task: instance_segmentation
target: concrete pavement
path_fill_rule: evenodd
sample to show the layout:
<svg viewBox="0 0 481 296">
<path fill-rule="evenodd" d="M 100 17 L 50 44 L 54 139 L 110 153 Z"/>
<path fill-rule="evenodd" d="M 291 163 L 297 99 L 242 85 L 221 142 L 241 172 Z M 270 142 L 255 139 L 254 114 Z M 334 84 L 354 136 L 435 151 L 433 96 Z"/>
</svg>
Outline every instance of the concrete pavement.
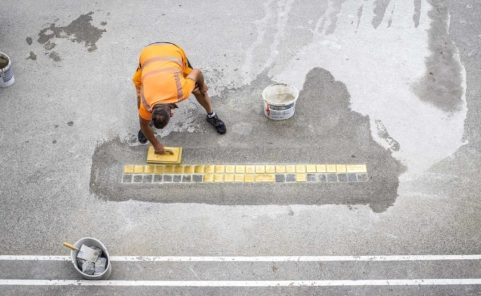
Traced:
<svg viewBox="0 0 481 296">
<path fill-rule="evenodd" d="M 66 255 L 60 243 L 91 235 L 102 240 L 114 256 L 228 256 L 480 254 L 479 184 L 481 111 L 479 100 L 480 58 L 479 8 L 471 1 L 330 1 L 318 2 L 287 1 L 202 3 L 189 1 L 176 3 L 147 1 L 127 3 L 65 3 L 61 1 L 19 1 L 3 3 L 0 12 L 0 49 L 13 58 L 16 83 L 10 88 L 0 89 L 0 235 L 0 255 Z M 193 64 L 205 71 L 216 110 L 228 124 L 228 134 L 219 137 L 205 122 L 203 111 L 193 99 L 181 105 L 167 130 L 157 132 L 165 143 L 185 147 L 184 162 L 213 164 L 304 163 L 366 163 L 371 181 L 360 184 L 308 184 L 304 186 L 253 184 L 246 186 L 230 184 L 180 187 L 151 184 L 139 188 L 120 184 L 124 164 L 143 164 L 145 148 L 134 141 L 138 126 L 134 88 L 130 81 L 142 46 L 161 39 L 181 43 Z M 272 294 L 310 295 L 325 291 L 330 294 L 431 295 L 477 295 L 480 285 L 401 287 L 196 288 L 0 286 L 3 294 L 83 294 L 87 292 L 115 294 L 164 292 L 174 294 Z M 301 89 L 295 117 L 286 122 L 272 123 L 263 117 L 260 91 L 273 81 L 285 81 Z M 392 269 L 392 277 L 407 279 L 422 277 L 477 278 L 477 261 L 455 266 L 426 262 L 409 266 L 390 263 L 365 267 L 370 275 Z M 272 266 L 234 265 L 210 267 L 213 274 L 232 274 L 231 280 L 259 280 L 272 273 Z M 2 278 L 45 278 L 41 263 L 29 262 L 2 273 Z M 309 265 L 282 267 L 286 279 L 324 279 L 322 272 Z M 328 264 L 325 270 L 328 279 L 373 279 L 347 266 Z M 166 269 L 173 278 L 189 280 L 184 268 L 156 266 L 153 270 L 139 263 L 128 266 L 141 274 L 150 270 L 162 280 Z M 72 270 L 58 262 L 48 268 L 65 280 Z"/>
</svg>

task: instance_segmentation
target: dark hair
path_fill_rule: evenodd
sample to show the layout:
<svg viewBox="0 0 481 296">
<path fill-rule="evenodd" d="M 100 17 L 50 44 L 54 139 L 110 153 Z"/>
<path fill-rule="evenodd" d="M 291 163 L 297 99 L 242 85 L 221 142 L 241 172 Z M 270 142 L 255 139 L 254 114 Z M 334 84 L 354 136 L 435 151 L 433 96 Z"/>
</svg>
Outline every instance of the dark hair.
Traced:
<svg viewBox="0 0 481 296">
<path fill-rule="evenodd" d="M 154 106 L 152 114 L 152 120 L 153 124 L 156 128 L 161 129 L 165 127 L 168 124 L 170 117 L 169 113 L 167 109 L 169 107 L 166 105 L 161 104 Z"/>
</svg>

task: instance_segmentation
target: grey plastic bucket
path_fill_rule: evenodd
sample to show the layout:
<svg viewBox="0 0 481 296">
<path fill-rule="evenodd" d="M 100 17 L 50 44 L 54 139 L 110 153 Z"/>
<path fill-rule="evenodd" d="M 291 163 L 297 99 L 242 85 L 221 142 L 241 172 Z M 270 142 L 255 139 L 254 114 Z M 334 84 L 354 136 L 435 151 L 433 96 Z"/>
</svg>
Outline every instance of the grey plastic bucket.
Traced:
<svg viewBox="0 0 481 296">
<path fill-rule="evenodd" d="M 262 93 L 262 96 L 264 104 L 264 113 L 267 118 L 274 120 L 282 120 L 287 119 L 293 116 L 295 112 L 295 107 L 299 92 L 295 87 L 286 84 L 280 83 L 276 83 L 278 84 L 273 84 L 265 88 Z"/>
<path fill-rule="evenodd" d="M 7 87 L 13 84 L 15 81 L 11 60 L 9 56 L 2 52 L 0 52 L 0 87 Z"/>
<path fill-rule="evenodd" d="M 74 245 L 78 250 L 82 244 L 91 247 L 95 246 L 101 249 L 103 254 L 107 260 L 107 265 L 105 270 L 103 273 L 96 275 L 90 275 L 86 274 L 79 269 L 77 262 L 77 255 L 78 251 L 71 250 L 71 260 L 74 266 L 76 271 L 85 279 L 90 280 L 105 280 L 109 278 L 111 274 L 112 269 L 109 254 L 107 249 L 103 243 L 96 239 L 91 237 L 80 238 Z"/>
</svg>

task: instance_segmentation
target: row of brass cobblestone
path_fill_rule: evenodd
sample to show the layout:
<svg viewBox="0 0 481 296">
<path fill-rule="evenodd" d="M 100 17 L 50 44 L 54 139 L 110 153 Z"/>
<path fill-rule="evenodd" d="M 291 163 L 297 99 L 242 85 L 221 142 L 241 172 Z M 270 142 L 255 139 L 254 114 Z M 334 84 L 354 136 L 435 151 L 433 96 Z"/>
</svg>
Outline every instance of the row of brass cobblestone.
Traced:
<svg viewBox="0 0 481 296">
<path fill-rule="evenodd" d="M 275 165 L 271 164 L 241 165 L 209 165 L 202 164 L 198 165 L 125 165 L 123 170 L 122 183 L 295 183 L 299 182 L 322 183 L 345 182 L 364 182 L 368 180 L 367 171 L 367 166 L 364 164 L 285 164 Z"/>
</svg>

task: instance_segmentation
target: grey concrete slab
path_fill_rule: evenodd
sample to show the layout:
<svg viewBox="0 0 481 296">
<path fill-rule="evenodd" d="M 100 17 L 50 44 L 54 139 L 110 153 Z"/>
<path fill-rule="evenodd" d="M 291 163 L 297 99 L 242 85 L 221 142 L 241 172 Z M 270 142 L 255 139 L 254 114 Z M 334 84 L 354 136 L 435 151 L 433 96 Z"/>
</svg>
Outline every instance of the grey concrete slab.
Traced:
<svg viewBox="0 0 481 296">
<path fill-rule="evenodd" d="M 477 254 L 481 248 L 479 204 L 481 151 L 480 147 L 480 44 L 479 7 L 471 1 L 343 1 L 253 1 L 208 3 L 191 1 L 179 3 L 139 1 L 119 5 L 109 0 L 98 3 L 51 1 L 8 1 L 1 4 L 0 49 L 12 57 L 16 83 L 0 92 L 0 254 L 66 254 L 60 243 L 86 236 L 99 237 L 114 255 L 295 255 L 436 254 Z M 206 190 L 199 187 L 163 190 L 152 183 L 146 188 L 140 179 L 138 191 L 116 185 L 121 176 L 116 168 L 129 161 L 142 161 L 144 147 L 138 147 L 135 138 L 138 129 L 135 94 L 130 81 L 141 47 L 156 40 L 171 40 L 184 46 L 191 61 L 205 72 L 217 112 L 228 122 L 228 134 L 219 137 L 205 124 L 203 112 L 193 100 L 183 104 L 167 130 L 158 132 L 165 143 L 185 146 L 186 156 L 194 161 L 351 161 L 353 155 L 373 168 L 373 180 L 364 187 L 315 187 L 274 189 L 261 186 L 243 191 L 250 201 L 246 201 L 237 187 L 222 186 Z M 2 294 L 121 294 L 136 293 L 260 295 L 284 294 L 397 295 L 478 295 L 479 287 L 460 287 L 245 289 L 194 289 L 51 287 L 2 287 Z M 263 119 L 260 90 L 272 81 L 282 80 L 303 89 L 295 118 L 280 124 Z"/>
</svg>

